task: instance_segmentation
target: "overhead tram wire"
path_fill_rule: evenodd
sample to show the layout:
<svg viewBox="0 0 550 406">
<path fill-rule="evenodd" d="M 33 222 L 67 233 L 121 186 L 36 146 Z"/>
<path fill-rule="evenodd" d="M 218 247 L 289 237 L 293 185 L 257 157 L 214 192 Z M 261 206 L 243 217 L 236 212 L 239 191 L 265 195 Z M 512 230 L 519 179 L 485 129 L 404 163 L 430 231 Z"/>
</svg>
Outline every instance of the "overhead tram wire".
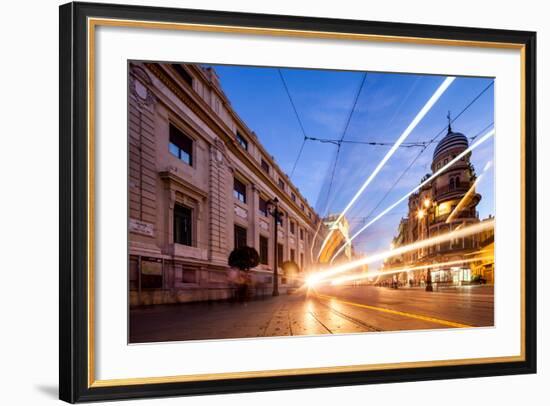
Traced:
<svg viewBox="0 0 550 406">
<path fill-rule="evenodd" d="M 418 124 L 430 110 L 448 88 L 454 81 L 457 77 L 449 76 L 444 79 L 444 80 L 426 103 L 409 124 L 383 158 L 355 194 L 333 223 L 334 225 L 338 224 L 368 186 L 399 147 L 411 133 L 415 129 Z M 323 250 L 325 245 L 331 236 L 334 227 L 331 227 L 331 230 L 325 238 L 321 247 L 320 252 Z"/>
<path fill-rule="evenodd" d="M 424 180 L 403 196 L 385 209 L 353 235 L 340 247 L 332 257 L 331 262 L 337 257 L 340 252 L 348 245 L 360 234 L 406 199 L 416 192 L 422 187 L 432 181 L 442 173 L 447 170 L 458 161 L 475 149 L 484 142 L 495 135 L 495 130 L 493 129 L 485 134 L 485 135 L 467 148 L 444 165 L 430 176 Z"/>
<path fill-rule="evenodd" d="M 346 122 L 344 129 L 340 138 L 336 144 L 337 145 L 337 149 L 334 164 L 332 170 L 331 177 L 327 193 L 326 202 L 327 207 L 324 209 L 329 210 L 329 201 L 335 174 L 336 169 L 341 148 L 341 145 L 344 141 L 350 123 L 362 90 L 367 76 L 367 72 L 364 72 L 360 85 L 356 94 L 352 108 Z"/>
<path fill-rule="evenodd" d="M 337 146 L 337 150 L 333 167 L 332 169 L 331 178 L 327 192 L 327 196 L 325 200 L 325 206 L 323 210 L 327 215 L 330 202 L 329 201 L 336 168 L 338 160 L 342 142 L 343 142 L 357 104 L 358 100 L 367 77 L 367 72 L 364 72 L 361 82 L 359 87 L 351 110 L 347 120 L 343 131 L 338 143 L 332 142 Z M 322 222 L 319 222 L 319 224 L 314 235 L 313 240 L 314 242 L 317 238 Z M 310 256 L 313 262 L 313 254 L 314 244 L 311 245 Z M 310 138 L 313 140 L 320 140 L 315 138 Z M 324 240 L 322 244 L 324 246 Z"/>
<path fill-rule="evenodd" d="M 419 152 L 411 162 L 394 182 L 390 188 L 378 202 L 374 208 L 365 216 L 369 219 L 376 210 L 383 202 L 405 175 L 417 161 L 427 148 L 432 144 L 449 128 L 447 124 L 437 135 L 430 140 L 424 143 L 425 144 Z M 449 124 L 452 124 L 466 111 L 490 88 L 494 85 L 494 81 L 493 81 L 488 85 L 473 99 L 464 107 L 462 111 L 451 120 Z M 493 125 L 493 122 L 475 136 L 470 138 L 472 141 L 476 138 L 492 125 Z"/>
<path fill-rule="evenodd" d="M 292 178 L 295 171 L 297 165 L 300 159 L 306 142 L 310 138 L 306 134 L 303 124 L 301 120 L 294 102 L 289 90 L 286 82 L 280 68 L 277 68 L 278 72 L 284 88 L 286 93 L 288 97 L 298 122 L 303 136 L 303 140 L 298 154 L 294 163 L 289 177 Z"/>
<path fill-rule="evenodd" d="M 294 173 L 297 165 L 301 157 L 307 138 L 304 138 L 300 148 L 296 159 L 294 163 L 290 174 L 289 177 L 292 179 Z"/>
<path fill-rule="evenodd" d="M 390 142 L 367 141 L 347 140 L 329 139 L 310 137 L 308 135 L 307 139 L 313 141 L 317 141 L 323 143 L 330 143 L 335 145 L 342 144 L 355 144 L 377 146 L 391 146 L 395 144 Z M 429 141 L 421 141 L 417 142 L 403 142 L 399 147 L 407 148 L 416 147 L 423 147 L 427 145 Z"/>
<path fill-rule="evenodd" d="M 306 133 L 303 125 L 298 113 L 297 109 L 290 93 L 287 85 L 281 70 L 282 69 L 278 68 L 278 72 L 282 82 L 285 90 L 289 99 L 302 132 L 302 133 L 305 139 L 306 137 Z"/>
</svg>

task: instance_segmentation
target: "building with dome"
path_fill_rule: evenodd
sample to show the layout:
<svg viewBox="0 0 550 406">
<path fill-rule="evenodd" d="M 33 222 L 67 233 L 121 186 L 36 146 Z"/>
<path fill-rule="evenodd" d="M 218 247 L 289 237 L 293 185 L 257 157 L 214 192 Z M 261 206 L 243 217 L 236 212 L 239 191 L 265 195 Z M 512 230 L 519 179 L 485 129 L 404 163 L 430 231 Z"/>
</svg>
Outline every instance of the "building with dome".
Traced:
<svg viewBox="0 0 550 406">
<path fill-rule="evenodd" d="M 409 197 L 407 217 L 402 219 L 399 225 L 397 234 L 391 243 L 395 247 L 406 245 L 452 231 L 481 221 L 476 208 L 482 197 L 475 189 L 476 173 L 470 161 L 471 151 L 454 164 L 442 172 L 435 178 Z M 492 235 L 473 235 L 468 237 L 454 239 L 443 243 L 409 252 L 403 255 L 390 258 L 384 265 L 384 269 L 389 270 L 403 268 L 408 270 L 398 274 L 394 277 L 400 285 L 422 286 L 428 283 L 448 285 L 461 285 L 479 281 L 493 283 L 494 259 L 487 260 L 492 254 L 494 248 Z M 434 151 L 431 167 L 432 173 L 423 176 L 421 183 L 430 177 L 467 149 L 469 145 L 468 138 L 462 133 L 453 131 L 449 120 L 447 134 L 438 144 Z M 483 261 L 474 261 L 484 249 L 487 255 L 483 255 Z"/>
</svg>

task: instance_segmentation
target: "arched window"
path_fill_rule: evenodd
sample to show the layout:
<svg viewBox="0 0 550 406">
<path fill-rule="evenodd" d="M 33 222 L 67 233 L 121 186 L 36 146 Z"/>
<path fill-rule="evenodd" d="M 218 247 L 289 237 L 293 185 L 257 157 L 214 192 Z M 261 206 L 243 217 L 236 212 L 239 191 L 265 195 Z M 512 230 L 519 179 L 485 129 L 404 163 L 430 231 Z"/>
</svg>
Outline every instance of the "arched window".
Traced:
<svg viewBox="0 0 550 406">
<path fill-rule="evenodd" d="M 455 178 L 453 177 L 450 178 L 450 182 L 449 186 L 450 190 L 454 190 L 455 188 Z"/>
<path fill-rule="evenodd" d="M 458 175 L 455 179 L 455 184 L 456 188 L 459 188 L 460 184 L 460 178 Z"/>
</svg>

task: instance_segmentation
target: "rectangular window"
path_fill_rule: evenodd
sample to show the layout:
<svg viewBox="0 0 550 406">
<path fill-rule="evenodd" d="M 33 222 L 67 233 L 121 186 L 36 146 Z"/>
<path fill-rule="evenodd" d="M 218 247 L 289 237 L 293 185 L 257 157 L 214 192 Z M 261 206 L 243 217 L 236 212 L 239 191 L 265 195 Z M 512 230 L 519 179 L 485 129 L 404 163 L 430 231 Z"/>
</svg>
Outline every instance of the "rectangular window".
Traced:
<svg viewBox="0 0 550 406">
<path fill-rule="evenodd" d="M 190 86 L 192 87 L 192 77 L 184 67 L 179 64 L 172 64 L 172 66 L 176 71 L 180 77 L 182 79 Z"/>
<path fill-rule="evenodd" d="M 296 201 L 296 197 L 295 193 L 292 192 L 291 194 L 291 198 L 295 203 Z"/>
<path fill-rule="evenodd" d="M 193 165 L 193 140 L 185 135 L 183 132 L 176 127 L 170 123 L 169 130 L 169 149 L 170 153 L 189 165 Z"/>
<path fill-rule="evenodd" d="M 300 262 L 299 267 L 300 265 L 300 271 L 302 271 L 304 267 L 304 254 L 302 253 L 300 253 Z"/>
<path fill-rule="evenodd" d="M 300 229 L 299 232 L 300 236 L 300 240 L 304 241 L 303 240 L 304 238 L 304 234 L 303 229 Z"/>
<path fill-rule="evenodd" d="M 193 244 L 192 239 L 192 209 L 187 207 L 176 204 L 174 208 L 173 230 L 174 236 L 174 243 L 190 246 L 194 245 Z"/>
<path fill-rule="evenodd" d="M 247 246 L 247 229 L 243 227 L 236 225 L 234 225 L 234 248 L 240 248 L 246 246 Z"/>
<path fill-rule="evenodd" d="M 283 249 L 284 249 L 282 244 L 277 244 L 277 253 L 278 265 L 280 268 L 284 260 L 283 253 Z"/>
<path fill-rule="evenodd" d="M 263 236 L 260 236 L 260 253 L 259 251 L 260 257 L 260 263 L 263 264 L 268 265 L 268 238 Z"/>
<path fill-rule="evenodd" d="M 268 215 L 268 205 L 267 201 L 260 197 L 259 200 L 259 212 L 265 217 L 269 216 Z"/>
<path fill-rule="evenodd" d="M 290 260 L 293 262 L 295 262 L 295 251 L 296 250 L 292 249 L 290 251 Z"/>
<path fill-rule="evenodd" d="M 237 131 L 236 138 L 237 142 L 240 144 L 243 149 L 247 151 L 248 149 L 248 142 L 244 136 Z"/>
<path fill-rule="evenodd" d="M 234 197 L 240 201 L 246 204 L 246 185 L 240 181 L 236 178 L 234 178 Z"/>
<path fill-rule="evenodd" d="M 294 222 L 290 222 L 289 226 L 290 228 L 290 233 L 294 235 L 295 233 L 295 224 Z"/>
<path fill-rule="evenodd" d="M 263 171 L 267 174 L 271 173 L 270 172 L 270 167 L 268 163 L 262 158 L 261 161 L 261 167 Z"/>
<path fill-rule="evenodd" d="M 299 206 L 301 206 L 301 210 L 304 211 L 305 209 L 305 207 L 303 203 Z"/>
<path fill-rule="evenodd" d="M 283 180 L 281 179 L 279 179 L 278 184 L 280 188 L 284 191 L 285 189 L 285 184 Z"/>
</svg>

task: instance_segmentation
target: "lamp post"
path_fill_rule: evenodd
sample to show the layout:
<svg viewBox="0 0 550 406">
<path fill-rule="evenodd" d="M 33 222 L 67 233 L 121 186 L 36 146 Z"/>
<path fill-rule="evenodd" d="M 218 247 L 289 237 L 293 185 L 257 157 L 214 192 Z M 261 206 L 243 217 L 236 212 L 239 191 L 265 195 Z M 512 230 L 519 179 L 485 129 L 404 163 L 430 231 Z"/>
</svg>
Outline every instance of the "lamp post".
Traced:
<svg viewBox="0 0 550 406">
<path fill-rule="evenodd" d="M 273 289 L 272 296 L 279 296 L 278 285 L 278 224 L 280 220 L 283 215 L 283 213 L 278 210 L 278 205 L 279 201 L 277 197 L 274 197 L 267 202 L 269 214 L 274 217 L 274 259 L 273 282 Z"/>
<path fill-rule="evenodd" d="M 430 223 L 429 225 L 430 210 L 429 210 L 432 205 L 431 199 L 427 198 L 423 202 L 424 206 L 426 210 L 425 212 L 424 209 L 419 209 L 417 216 L 419 219 L 426 218 L 426 238 L 429 239 L 430 237 L 430 229 L 429 231 Z M 428 267 L 426 277 L 426 286 L 425 290 L 432 293 L 433 289 L 430 269 Z M 429 253 L 429 245 L 428 247 L 428 255 Z"/>
</svg>

